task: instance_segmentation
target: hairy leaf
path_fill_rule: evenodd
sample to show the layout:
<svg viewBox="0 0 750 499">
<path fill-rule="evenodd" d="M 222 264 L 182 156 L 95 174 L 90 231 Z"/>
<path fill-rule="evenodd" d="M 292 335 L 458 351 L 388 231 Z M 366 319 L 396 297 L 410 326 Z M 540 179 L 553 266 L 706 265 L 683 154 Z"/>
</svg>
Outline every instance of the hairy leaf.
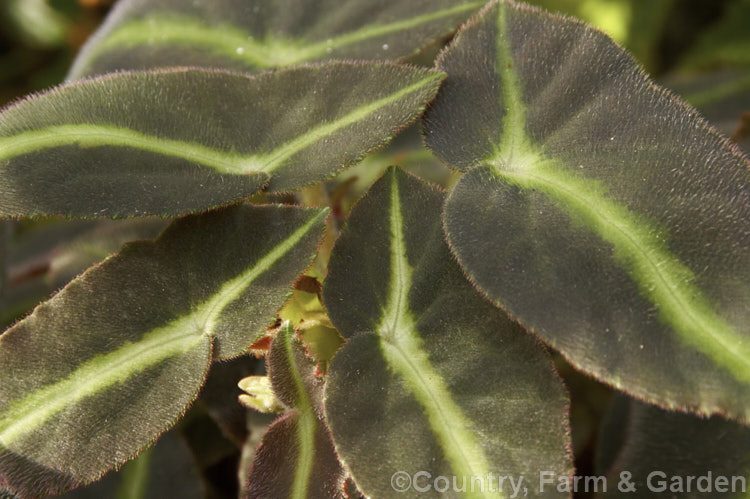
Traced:
<svg viewBox="0 0 750 499">
<path fill-rule="evenodd" d="M 330 63 L 263 74 L 255 77 L 222 72 L 190 69 L 177 69 L 147 73 L 123 73 L 65 85 L 8 107 L 0 116 L 0 216 L 30 216 L 51 215 L 86 216 L 173 215 L 214 207 L 248 197 L 269 181 L 269 190 L 293 189 L 322 180 L 387 142 L 400 128 L 413 121 L 436 92 L 443 75 L 433 71 L 379 63 Z"/>
<path fill-rule="evenodd" d="M 329 275 L 324 285 L 324 299 L 333 323 L 348 340 L 332 361 L 326 384 L 325 409 L 337 451 L 364 495 L 392 497 L 392 476 L 398 471 L 413 476 L 417 471 L 457 478 L 459 489 L 464 478 L 470 493 L 472 476 L 483 481 L 484 491 L 477 484 L 471 497 L 497 497 L 497 476 L 491 491 L 487 473 L 529 477 L 528 488 L 536 494 L 539 480 L 531 479 L 544 469 L 565 476 L 572 471 L 568 450 L 566 394 L 539 344 L 488 302 L 484 301 L 464 278 L 444 242 L 439 218 L 444 194 L 393 167 L 355 207 L 332 253 Z M 540 496 L 557 497 L 556 491 L 548 489 Z M 510 484 L 504 484 L 505 497 L 510 496 Z"/>
<path fill-rule="evenodd" d="M 698 498 L 746 498 L 750 477 L 750 429 L 716 415 L 706 420 L 689 414 L 668 412 L 656 407 L 631 400 L 627 427 L 621 431 L 628 437 L 608 475 L 610 485 L 603 497 L 636 497 L 651 498 L 668 497 L 677 499 Z M 623 493 L 616 486 L 623 473 L 629 474 L 631 482 L 635 484 L 636 493 Z M 603 438 L 614 438 L 613 434 Z M 702 476 L 711 478 L 698 480 Z"/>
<path fill-rule="evenodd" d="M 317 497 L 335 498 L 342 497 L 341 486 L 345 478 L 323 419 L 322 395 L 324 383 L 315 376 L 315 365 L 307 356 L 304 345 L 296 336 L 295 331 L 290 322 L 286 322 L 274 338 L 268 356 L 268 369 L 274 391 L 279 399 L 289 410 L 286 414 L 275 420 L 264 435 L 256 451 L 243 493 L 244 498 L 294 498 Z"/>
<path fill-rule="evenodd" d="M 107 475 L 100 481 L 86 487 L 76 489 L 62 496 L 65 499 L 100 499 L 104 498 L 121 499 L 161 499 L 169 497 L 189 499 L 201 499 L 206 497 L 205 486 L 197 466 L 183 437 L 173 431 L 163 435 L 153 447 L 140 454 L 136 459 L 124 465 L 122 469 Z"/>
<path fill-rule="evenodd" d="M 119 2 L 101 29 L 84 47 L 69 75 L 73 78 L 125 69 L 143 69 L 179 65 L 204 66 L 253 71 L 325 59 L 367 59 L 390 60 L 412 55 L 424 46 L 449 34 L 462 22 L 483 5 L 484 1 L 468 0 L 386 0 L 375 3 L 364 0 L 256 0 L 252 2 L 237 2 L 233 0 L 124 0 Z"/>
<path fill-rule="evenodd" d="M 453 166 L 467 172 L 451 192 L 443 216 L 450 245 L 472 280 L 495 302 L 562 352 L 574 365 L 617 387 L 666 406 L 688 408 L 704 413 L 723 412 L 747 421 L 750 417 L 750 169 L 747 159 L 705 123 L 694 110 L 652 83 L 624 51 L 601 33 L 578 22 L 507 2 L 494 2 L 458 34 L 456 41 L 440 58 L 438 67 L 450 74 L 426 121 L 428 146 Z"/>
<path fill-rule="evenodd" d="M 311 261 L 323 232 L 325 211 L 274 206 L 239 206 L 175 221 L 156 241 L 129 244 L 118 254 L 88 271 L 0 337 L 0 372 L 5 373 L 0 389 L 0 483 L 24 496 L 64 490 L 96 479 L 104 472 L 132 458 L 172 424 L 196 397 L 211 361 L 212 341 L 216 358 L 240 355 L 258 337 L 291 292 L 291 284 Z"/>
</svg>

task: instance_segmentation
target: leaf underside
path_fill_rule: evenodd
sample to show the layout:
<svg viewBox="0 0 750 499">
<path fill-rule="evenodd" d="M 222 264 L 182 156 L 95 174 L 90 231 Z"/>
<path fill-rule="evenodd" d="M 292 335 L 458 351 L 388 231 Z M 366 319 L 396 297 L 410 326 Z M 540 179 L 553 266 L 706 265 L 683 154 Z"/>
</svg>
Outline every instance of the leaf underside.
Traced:
<svg viewBox="0 0 750 499">
<path fill-rule="evenodd" d="M 83 48 L 69 75 L 70 79 L 122 70 L 139 70 L 178 65 L 223 68 L 248 72 L 328 59 L 393 60 L 416 54 L 423 47 L 449 34 L 485 3 L 477 0 L 388 0 L 375 3 L 365 0 L 259 0 L 241 3 L 231 0 L 123 0 L 118 3 L 102 27 Z"/>
<path fill-rule="evenodd" d="M 548 358 L 536 341 L 475 292 L 455 263 L 442 236 L 440 213 L 444 194 L 393 167 L 355 207 L 333 251 L 323 294 L 332 322 L 348 340 L 332 361 L 326 383 L 325 408 L 337 451 L 365 496 L 392 496 L 391 475 L 398 470 L 410 473 L 426 470 L 434 476 L 480 477 L 501 470 L 515 476 L 536 474 L 546 469 L 565 477 L 571 470 L 568 449 L 566 396 Z M 542 497 L 558 497 L 556 491 L 547 489 Z M 470 497 L 484 497 L 477 488 Z M 498 497 L 487 489 L 487 497 Z M 529 486 L 536 493 L 537 483 Z"/>
<path fill-rule="evenodd" d="M 311 262 L 323 234 L 326 211 L 291 207 L 243 205 L 177 220 L 156 241 L 129 244 L 118 254 L 83 274 L 0 337 L 0 372 L 8 373 L 0 387 L 0 484 L 23 495 L 35 495 L 66 490 L 91 481 L 136 455 L 179 418 L 199 393 L 212 358 L 222 358 L 240 355 L 259 337 L 291 293 L 292 284 Z"/>
<path fill-rule="evenodd" d="M 323 390 L 322 380 L 315 377 L 315 365 L 307 356 L 304 345 L 297 337 L 292 324 L 287 321 L 274 338 L 267 358 L 270 377 L 274 392 L 287 409 L 286 413 L 275 420 L 264 434 L 255 454 L 242 495 L 247 498 L 291 498 L 324 497 L 333 499 L 342 497 L 341 486 L 344 479 L 344 474 L 333 447 L 329 433 L 323 420 L 322 396 Z"/>
<path fill-rule="evenodd" d="M 425 121 L 428 147 L 452 166 L 466 172 L 449 197 L 443 215 L 450 246 L 471 278 L 492 300 L 563 353 L 574 365 L 617 387 L 645 399 L 672 408 L 688 408 L 705 414 L 721 412 L 748 422 L 750 414 L 750 163 L 706 124 L 694 110 L 652 83 L 623 50 L 600 32 L 572 20 L 508 2 L 493 2 L 458 34 L 455 43 L 440 56 L 438 67 L 449 75 Z"/>
<path fill-rule="evenodd" d="M 182 214 L 227 204 L 249 197 L 267 184 L 270 190 L 288 190 L 321 181 L 381 146 L 416 117 L 435 94 L 443 75 L 434 71 L 384 63 L 333 63 L 295 68 L 254 76 L 195 69 L 173 69 L 147 73 L 123 73 L 67 84 L 6 108 L 0 116 L 0 216 L 35 216 L 50 215 L 119 217 L 152 214 L 164 216 Z"/>
</svg>

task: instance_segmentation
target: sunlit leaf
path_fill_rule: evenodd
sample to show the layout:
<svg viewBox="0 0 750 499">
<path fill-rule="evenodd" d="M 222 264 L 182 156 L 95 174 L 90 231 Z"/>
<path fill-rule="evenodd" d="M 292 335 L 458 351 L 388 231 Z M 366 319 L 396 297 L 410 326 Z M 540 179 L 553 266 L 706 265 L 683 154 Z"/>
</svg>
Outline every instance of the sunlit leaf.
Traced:
<svg viewBox="0 0 750 499">
<path fill-rule="evenodd" d="M 171 432 L 162 436 L 154 447 L 140 454 L 138 458 L 126 464 L 119 470 L 106 475 L 102 480 L 86 487 L 76 489 L 62 496 L 65 499 L 101 499 L 105 498 L 120 499 L 161 499 L 169 497 L 184 499 L 201 499 L 206 497 L 205 487 L 200 473 L 187 445 L 179 434 Z"/>
<path fill-rule="evenodd" d="M 415 54 L 423 47 L 451 33 L 456 27 L 484 4 L 482 0 L 386 0 L 375 3 L 365 0 L 258 0 L 251 2 L 238 2 L 234 0 L 124 0 L 119 2 L 101 29 L 85 46 L 70 73 L 71 78 L 126 69 L 142 69 L 178 65 L 205 66 L 246 71 L 253 71 L 324 59 L 391 60 Z"/>
<path fill-rule="evenodd" d="M 577 367 L 614 386 L 665 406 L 688 408 L 705 413 L 723 412 L 747 421 L 750 415 L 750 163 L 689 107 L 651 82 L 634 61 L 605 35 L 581 23 L 511 3 L 494 2 L 458 34 L 455 44 L 442 55 L 437 66 L 449 75 L 426 120 L 428 146 L 451 165 L 466 172 L 450 195 L 443 215 L 449 243 L 472 280 L 497 304 L 563 353 Z"/>
<path fill-rule="evenodd" d="M 435 94 L 444 75 L 434 71 L 380 63 L 333 63 L 268 73 L 254 77 L 244 75 L 192 69 L 178 69 L 149 73 L 123 73 L 66 85 L 22 101 L 5 109 L 0 117 L 0 216 L 35 216 L 55 214 L 77 216 L 175 215 L 226 204 L 252 195 L 270 179 L 269 190 L 289 190 L 320 181 L 386 143 L 402 127 L 413 121 Z"/>
<path fill-rule="evenodd" d="M 304 345 L 296 336 L 292 325 L 287 321 L 274 338 L 268 357 L 269 374 L 276 396 L 289 409 L 286 414 L 275 420 L 263 436 L 254 458 L 242 495 L 247 498 L 288 498 L 311 497 L 332 498 L 342 497 L 341 486 L 345 478 L 323 419 L 322 397 L 324 384 L 315 374 L 315 364 L 307 356 Z"/>
<path fill-rule="evenodd" d="M 627 438 L 614 462 L 615 466 L 608 474 L 608 483 L 613 484 L 602 497 L 632 497 L 655 498 L 668 497 L 677 499 L 700 498 L 746 498 L 750 479 L 750 429 L 735 422 L 729 421 L 717 415 L 705 420 L 689 414 L 669 412 L 630 399 L 630 408 L 626 427 L 620 430 Z M 624 493 L 616 486 L 622 475 L 626 474 L 634 485 L 636 493 Z M 618 433 L 604 435 L 606 439 L 617 438 Z"/>
<path fill-rule="evenodd" d="M 0 483 L 24 496 L 60 491 L 92 481 L 136 455 L 181 416 L 202 387 L 212 356 L 222 358 L 240 355 L 260 335 L 291 292 L 292 283 L 311 262 L 323 232 L 326 211 L 276 206 L 239 206 L 176 220 L 156 241 L 128 244 L 121 252 L 83 274 L 0 337 L 0 372 L 5 373 L 0 388 Z"/>
<path fill-rule="evenodd" d="M 466 496 L 497 497 L 489 491 L 488 473 L 536 476 L 543 470 L 565 476 L 572 471 L 568 450 L 566 395 L 544 351 L 534 339 L 476 293 L 463 276 L 444 242 L 439 215 L 445 194 L 392 167 L 353 210 L 334 249 L 323 295 L 332 321 L 348 340 L 333 359 L 327 379 L 325 395 L 326 415 L 338 453 L 364 495 L 390 497 L 394 494 L 391 478 L 398 471 L 412 476 L 419 471 L 457 478 L 459 488 L 464 478 L 470 491 L 472 476 L 482 480 L 487 494 L 474 493 Z M 527 484 L 532 495 L 537 494 L 538 479 Z M 559 497 L 554 489 L 548 489 L 538 497 Z"/>
</svg>

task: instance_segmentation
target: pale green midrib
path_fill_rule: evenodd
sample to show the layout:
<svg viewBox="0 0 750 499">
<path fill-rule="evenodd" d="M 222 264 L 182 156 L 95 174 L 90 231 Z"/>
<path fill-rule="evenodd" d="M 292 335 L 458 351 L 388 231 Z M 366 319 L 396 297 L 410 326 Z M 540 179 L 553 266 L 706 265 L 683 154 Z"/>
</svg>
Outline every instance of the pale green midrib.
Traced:
<svg viewBox="0 0 750 499">
<path fill-rule="evenodd" d="M 309 496 L 310 484 L 314 462 L 314 454 L 316 427 L 317 423 L 315 414 L 303 380 L 301 376 L 294 356 L 293 343 L 294 330 L 288 321 L 279 333 L 284 335 L 284 347 L 286 356 L 296 393 L 295 402 L 299 415 L 299 422 L 297 430 L 297 437 L 299 444 L 299 448 L 290 497 L 294 499 L 304 499 Z"/>
<path fill-rule="evenodd" d="M 0 161 L 50 148 L 74 145 L 82 147 L 116 146 L 134 148 L 183 159 L 210 167 L 222 174 L 241 174 L 261 172 L 270 173 L 284 165 L 287 160 L 299 152 L 345 127 L 364 120 L 377 111 L 443 78 L 443 73 L 436 72 L 389 95 L 354 109 L 345 115 L 330 122 L 322 124 L 275 148 L 268 153 L 245 155 L 220 151 L 195 143 L 157 137 L 126 128 L 107 125 L 75 124 L 52 126 L 7 137 L 0 138 Z"/>
<path fill-rule="evenodd" d="M 477 9 L 485 2 L 471 2 L 392 23 L 368 26 L 321 41 L 311 42 L 303 40 L 266 38 L 260 41 L 255 40 L 251 33 L 233 25 L 206 25 L 199 19 L 182 15 L 155 14 L 145 19 L 129 21 L 115 30 L 95 47 L 87 59 L 94 60 L 106 51 L 144 45 L 187 45 L 200 48 L 252 66 L 265 69 L 296 64 L 334 55 L 336 50 L 381 36 L 411 29 L 430 22 Z M 383 56 L 387 55 L 387 51 L 383 49 Z"/>
<path fill-rule="evenodd" d="M 328 210 L 324 209 L 288 236 L 260 259 L 251 268 L 224 284 L 219 292 L 201 306 L 199 311 L 195 312 L 200 318 L 205 334 L 214 335 L 217 324 L 223 310 L 231 303 L 239 298 L 244 290 L 261 275 L 270 270 L 273 265 L 301 241 L 304 236 L 327 215 Z"/>
<path fill-rule="evenodd" d="M 657 307 L 661 318 L 670 324 L 690 342 L 722 364 L 725 359 L 717 358 L 717 353 L 710 351 L 695 336 L 707 335 L 719 345 L 731 357 L 736 359 L 730 369 L 735 376 L 746 382 L 750 382 L 750 349 L 744 343 L 745 339 L 733 331 L 732 327 L 716 314 L 706 305 L 702 306 L 704 313 L 713 313 L 710 317 L 696 313 L 687 296 L 697 297 L 691 301 L 702 305 L 705 301 L 699 289 L 687 282 L 674 282 L 670 275 L 663 272 L 650 254 L 660 254 L 664 266 L 678 269 L 687 274 L 692 272 L 655 241 L 644 241 L 637 235 L 638 231 L 631 227 L 627 218 L 619 221 L 607 215 L 608 210 L 618 210 L 616 203 L 602 198 L 586 197 L 583 190 L 567 184 L 551 175 L 545 175 L 532 167 L 519 170 L 497 172 L 508 180 L 521 179 L 530 180 L 536 184 L 536 188 L 576 205 L 578 209 L 600 220 L 604 226 L 613 227 L 622 238 L 609 237 L 597 230 L 598 235 L 615 246 L 616 251 L 623 252 L 622 256 L 630 259 L 637 267 L 643 261 L 650 271 L 655 289 L 651 289 L 644 281 L 644 276 L 633 275 L 638 271 L 628 268 L 630 275 L 639 285 L 639 289 L 646 294 Z M 689 320 L 676 323 L 675 317 L 687 316 Z M 687 328 L 684 323 L 696 325 Z M 663 294 L 667 296 L 667 300 L 662 299 Z M 627 245 L 625 250 L 621 241 Z M 612 208 L 604 209 L 608 204 Z M 651 253 L 643 248 L 650 248 Z"/>
<path fill-rule="evenodd" d="M 127 375 L 139 372 L 168 358 L 191 349 L 206 337 L 213 336 L 221 313 L 232 302 L 240 297 L 241 292 L 297 244 L 311 228 L 327 214 L 327 210 L 322 210 L 277 245 L 249 269 L 223 285 L 215 295 L 188 314 L 147 333 L 136 343 L 129 343 L 111 352 L 94 357 L 80 366 L 63 380 L 43 387 L 12 403 L 2 415 L 0 422 L 0 447 L 8 447 L 14 441 L 31 432 L 68 406 L 127 379 Z M 165 336 L 164 331 L 171 333 Z"/>
<path fill-rule="evenodd" d="M 509 40 L 507 38 L 507 3 L 503 2 L 498 5 L 498 15 L 496 29 L 496 56 L 495 67 L 501 81 L 502 97 L 500 101 L 501 107 L 505 112 L 502 122 L 501 134 L 499 138 L 499 145 L 493 142 L 493 147 L 498 155 L 511 159 L 517 156 L 530 145 L 525 132 L 526 119 L 522 93 L 517 74 L 513 68 L 514 62 Z"/>
<path fill-rule="evenodd" d="M 165 326 L 152 330 L 136 343 L 129 343 L 111 352 L 94 357 L 80 366 L 66 378 L 37 390 L 11 404 L 0 419 L 0 447 L 8 447 L 18 439 L 35 430 L 49 419 L 70 405 L 125 380 L 128 376 L 142 371 L 166 359 L 192 349 L 203 340 L 203 335 L 196 331 L 187 320 L 178 319 Z"/>
<path fill-rule="evenodd" d="M 677 274 L 692 276 L 692 272 L 655 239 L 648 241 L 638 237 L 638 230 L 629 224 L 629 219 L 635 216 L 625 208 L 597 194 L 586 197 L 585 193 L 596 190 L 596 182 L 589 180 L 579 181 L 579 185 L 569 185 L 570 180 L 556 178 L 555 173 L 545 175 L 538 165 L 554 165 L 532 141 L 526 131 L 525 105 L 517 74 L 513 69 L 513 59 L 509 42 L 504 36 L 507 31 L 506 2 L 499 5 L 496 45 L 497 53 L 496 69 L 499 74 L 503 94 L 508 110 L 503 120 L 500 145 L 494 145 L 495 155 L 487 160 L 494 168 L 497 174 L 522 187 L 537 189 L 557 199 L 571 203 L 598 223 L 592 228 L 599 236 L 613 244 L 616 254 L 632 265 L 627 267 L 628 273 L 639 286 L 639 291 L 657 306 L 661 320 L 671 325 L 683 339 L 725 367 L 740 381 L 750 382 L 750 347 L 708 304 L 699 289 L 689 282 L 678 282 L 663 272 L 650 255 L 649 251 L 660 256 L 663 263 Z M 615 229 L 621 236 L 617 238 L 610 237 L 598 224 Z M 620 221 L 606 215 L 606 211 L 623 214 Z M 644 262 L 649 271 L 645 276 L 639 270 Z M 704 339 L 705 335 L 720 346 L 720 350 Z M 656 286 L 652 289 L 648 284 L 655 281 Z M 690 317 L 688 321 L 682 320 L 684 316 Z M 622 239 L 623 243 L 613 239 Z M 687 296 L 693 296 L 692 302 Z"/>
<path fill-rule="evenodd" d="M 389 237 L 391 245 L 390 258 L 390 291 L 383 320 L 385 327 L 384 331 L 393 332 L 397 331 L 399 323 L 408 309 L 408 293 L 411 286 L 411 275 L 413 271 L 410 266 L 406 257 L 406 250 L 403 232 L 403 218 L 401 210 L 398 176 L 394 173 L 391 178 L 390 201 L 390 232 Z"/>
<path fill-rule="evenodd" d="M 454 473 L 464 477 L 486 476 L 490 470 L 481 447 L 468 429 L 469 425 L 460 408 L 453 401 L 440 376 L 431 365 L 428 357 L 421 347 L 421 343 L 408 307 L 408 293 L 412 285 L 411 275 L 413 271 L 408 263 L 404 238 L 398 179 L 394 173 L 391 181 L 390 204 L 390 288 L 388 300 L 378 332 L 381 337 L 381 348 L 388 364 L 405 382 L 407 389 L 411 391 L 426 413 L 428 421 Z M 480 495 L 468 493 L 467 497 L 498 497 L 498 495 Z"/>
<path fill-rule="evenodd" d="M 440 379 L 440 376 L 429 363 L 427 356 L 417 344 L 415 349 L 404 345 L 413 341 L 403 339 L 393 342 L 384 338 L 382 344 L 388 365 L 404 380 L 406 388 L 411 391 L 424 410 L 431 428 L 434 433 L 455 476 L 464 477 L 470 482 L 471 477 L 486 477 L 491 470 L 481 448 L 475 437 L 470 431 L 461 410 L 450 398 L 450 394 Z M 501 493 L 491 494 L 489 490 L 487 494 L 466 492 L 466 497 L 504 497 Z M 402 330 L 402 334 L 415 335 L 413 326 L 408 330 Z"/>
<path fill-rule="evenodd" d="M 466 4 L 458 5 L 450 8 L 395 22 L 390 24 L 369 26 L 353 32 L 343 34 L 337 37 L 331 38 L 332 42 L 330 45 L 327 41 L 318 43 L 311 46 L 310 50 L 315 54 L 311 57 L 319 57 L 325 54 L 329 46 L 334 49 L 376 37 L 400 31 L 404 31 L 420 25 L 454 15 L 474 10 L 484 5 L 484 2 L 474 2 Z M 299 59 L 294 62 L 301 62 L 306 59 Z"/>
<path fill-rule="evenodd" d="M 117 499 L 141 499 L 145 498 L 150 474 L 150 464 L 153 451 L 153 447 L 143 452 L 134 460 L 129 463 L 121 470 L 122 480 L 118 487 Z"/>
<path fill-rule="evenodd" d="M 380 99 L 357 108 L 346 115 L 332 122 L 321 125 L 289 142 L 276 148 L 270 153 L 264 155 L 262 162 L 266 165 L 259 170 L 269 173 L 283 165 L 286 160 L 300 151 L 345 127 L 364 120 L 368 116 L 410 94 L 419 91 L 434 82 L 440 80 L 444 77 L 443 73 L 434 72 L 429 76 Z"/>
<path fill-rule="evenodd" d="M 79 124 L 67 124 L 47 127 L 32 131 L 25 132 L 12 136 L 0 138 L 0 161 L 35 152 L 50 148 L 74 145 L 84 148 L 106 146 L 128 147 L 183 159 L 211 167 L 222 173 L 239 173 L 243 168 L 242 164 L 253 157 L 245 157 L 216 150 L 194 143 L 157 137 L 145 134 L 126 128 L 107 125 Z"/>
</svg>

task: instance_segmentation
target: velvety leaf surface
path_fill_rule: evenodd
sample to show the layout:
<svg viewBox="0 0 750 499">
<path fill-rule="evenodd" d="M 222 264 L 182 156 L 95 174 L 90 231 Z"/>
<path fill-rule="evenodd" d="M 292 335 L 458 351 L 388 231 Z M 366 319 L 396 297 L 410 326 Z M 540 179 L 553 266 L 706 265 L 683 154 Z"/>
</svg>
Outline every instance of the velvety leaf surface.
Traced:
<svg viewBox="0 0 750 499">
<path fill-rule="evenodd" d="M 69 76 L 73 78 L 125 69 L 142 69 L 179 65 L 202 66 L 253 71 L 325 59 L 369 59 L 386 60 L 397 59 L 414 54 L 421 48 L 449 34 L 485 3 L 477 0 L 382 0 L 375 2 L 364 0 L 258 0 L 251 2 L 237 2 L 233 0 L 125 0 L 119 2 L 103 26 L 82 50 Z"/>
<path fill-rule="evenodd" d="M 611 487 L 600 497 L 637 497 L 649 498 L 668 497 L 677 499 L 700 498 L 746 498 L 750 479 L 750 429 L 735 422 L 729 421 L 719 416 L 704 419 L 688 414 L 668 412 L 653 406 L 630 400 L 629 426 L 625 429 L 626 440 L 609 475 L 609 483 L 616 484 L 622 472 L 631 472 L 637 493 L 623 493 L 616 487 Z M 710 472 L 711 478 L 697 481 L 697 477 L 708 476 Z M 695 477 L 690 483 L 688 477 Z"/>
<path fill-rule="evenodd" d="M 342 487 L 344 475 L 335 453 L 329 433 L 324 423 L 322 401 L 323 381 L 315 376 L 315 365 L 308 356 L 291 323 L 286 322 L 274 338 L 267 359 L 270 378 L 276 395 L 289 408 L 288 412 L 274 421 L 264 435 L 256 451 L 242 497 L 253 498 L 302 498 L 309 497 L 332 498 L 343 497 Z"/>
<path fill-rule="evenodd" d="M 161 436 L 154 447 L 142 453 L 134 460 L 127 463 L 119 470 L 106 475 L 102 480 L 86 487 L 76 489 L 62 496 L 66 499 L 161 499 L 168 498 L 201 499 L 206 497 L 206 490 L 200 473 L 187 445 L 182 437 L 173 431 Z"/>
<path fill-rule="evenodd" d="M 402 127 L 413 121 L 435 94 L 443 75 L 434 71 L 380 63 L 334 63 L 267 73 L 254 77 L 215 71 L 179 69 L 148 73 L 123 73 L 69 84 L 22 101 L 5 109 L 0 117 L 0 216 L 34 216 L 55 214 L 77 216 L 173 215 L 209 208 L 251 196 L 270 179 L 270 190 L 292 189 L 320 181 L 386 143 Z"/>
<path fill-rule="evenodd" d="M 449 243 L 471 278 L 490 298 L 564 354 L 574 365 L 617 387 L 666 406 L 688 408 L 705 413 L 723 412 L 747 421 L 750 410 L 750 163 L 689 107 L 652 83 L 629 56 L 601 33 L 578 22 L 511 3 L 493 2 L 458 35 L 456 41 L 440 58 L 438 67 L 450 74 L 426 121 L 428 146 L 453 166 L 467 172 L 454 188 L 445 207 L 444 218 Z"/>
<path fill-rule="evenodd" d="M 348 340 L 332 361 L 325 390 L 325 409 L 338 454 L 365 495 L 373 497 L 394 496 L 392 477 L 396 471 L 412 475 L 423 470 L 433 475 L 456 476 L 459 489 L 465 477 L 469 497 L 497 497 L 497 477 L 491 492 L 487 473 L 527 477 L 528 490 L 531 497 L 559 497 L 555 490 L 538 491 L 538 473 L 543 470 L 563 476 L 571 473 L 567 427 L 567 398 L 548 358 L 538 343 L 488 302 L 482 299 L 465 279 L 444 242 L 439 217 L 445 194 L 393 167 L 354 208 L 332 253 L 328 277 L 324 285 L 324 299 L 333 323 Z M 469 488 L 472 476 L 484 480 L 485 493 Z M 422 496 L 414 489 L 407 489 L 405 497 Z M 512 494 L 508 483 L 504 484 L 505 498 Z M 423 495 L 430 497 L 440 496 L 434 489 Z"/>
<path fill-rule="evenodd" d="M 0 484 L 29 496 L 58 491 L 95 480 L 106 471 L 130 459 L 174 423 L 196 397 L 211 362 L 212 340 L 215 358 L 240 355 L 261 334 L 290 293 L 293 281 L 311 262 L 323 232 L 326 211 L 276 206 L 238 206 L 177 220 L 156 241 L 128 244 L 119 254 L 90 269 L 0 337 L 0 480 Z"/>
</svg>

